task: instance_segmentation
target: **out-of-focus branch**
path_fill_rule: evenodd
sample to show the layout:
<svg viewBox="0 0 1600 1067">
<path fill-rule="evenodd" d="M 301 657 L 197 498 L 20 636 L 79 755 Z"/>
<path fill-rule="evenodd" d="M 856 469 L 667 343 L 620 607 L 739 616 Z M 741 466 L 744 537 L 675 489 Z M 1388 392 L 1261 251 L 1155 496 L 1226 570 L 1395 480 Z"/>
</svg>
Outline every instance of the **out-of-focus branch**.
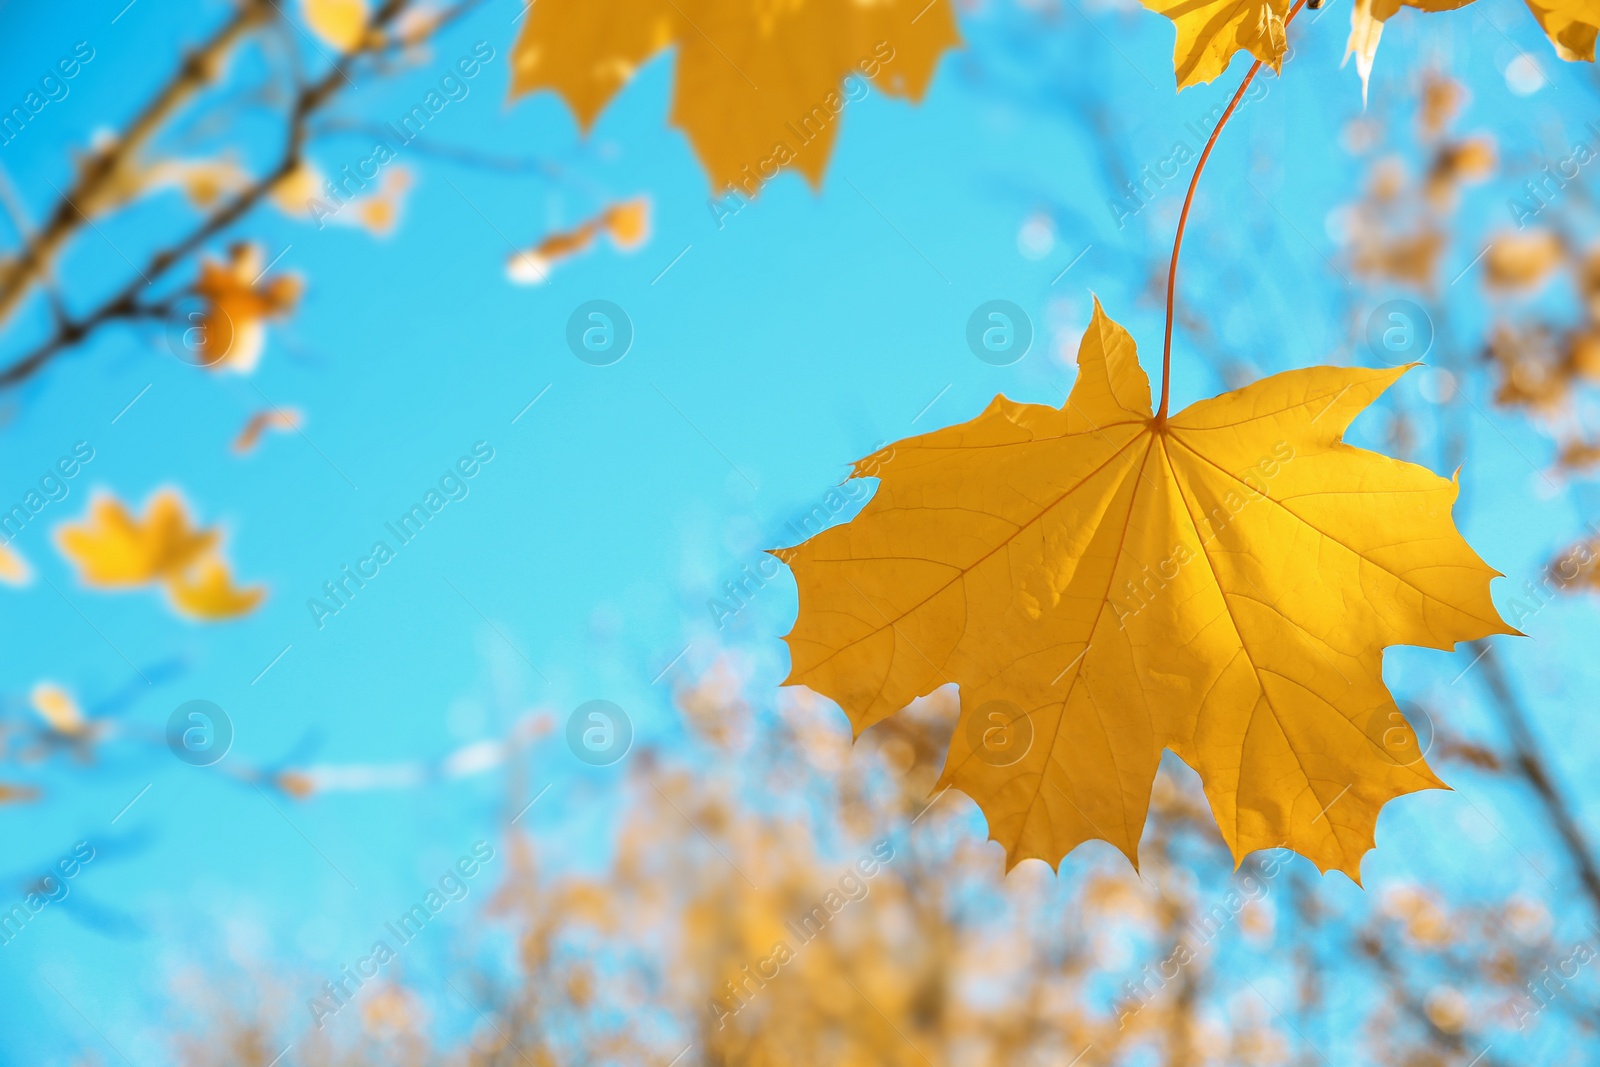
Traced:
<svg viewBox="0 0 1600 1067">
<path fill-rule="evenodd" d="M 1526 714 L 1511 687 L 1492 645 L 1482 639 L 1472 644 L 1480 659 L 1480 668 L 1495 711 L 1512 747 L 1513 765 L 1540 800 L 1550 821 L 1566 849 L 1584 889 L 1596 910 L 1600 915 L 1600 865 L 1596 861 L 1593 849 L 1556 784 L 1531 728 Z"/>
<path fill-rule="evenodd" d="M 0 370 L 0 391 L 19 385 L 108 322 L 152 317 L 139 295 L 212 239 L 245 216 L 301 166 L 313 119 L 351 81 L 344 67 L 356 59 L 386 55 L 397 47 L 395 36 L 387 32 L 407 6 L 409 0 L 387 0 L 371 15 L 364 40 L 336 58 L 322 77 L 298 88 L 289 106 L 283 148 L 274 166 L 175 241 L 153 254 L 136 276 L 89 312 L 74 317 L 58 309 L 56 329 L 32 348 Z M 93 202 L 134 154 L 188 98 L 210 82 L 225 55 L 255 26 L 269 20 L 277 6 L 269 0 L 247 0 L 236 15 L 204 45 L 189 56 L 170 81 L 111 147 L 99 153 L 86 165 L 80 179 L 55 207 L 50 219 L 0 277 L 0 322 L 7 320 L 33 282 L 44 275 L 63 243 L 89 218 L 77 206 Z M 425 36 L 429 38 L 476 6 L 480 0 L 463 0 L 432 18 Z"/>
<path fill-rule="evenodd" d="M 230 52 L 250 30 L 270 17 L 272 7 L 262 0 L 245 0 L 232 17 L 202 45 L 189 53 L 169 81 L 131 122 L 114 143 L 96 152 L 83 162 L 78 178 L 63 195 L 42 226 L 25 241 L 17 256 L 0 270 L 0 323 L 9 320 L 33 285 L 47 274 L 63 245 L 88 219 L 76 205 L 95 203 L 121 170 L 180 108 L 215 79 Z"/>
<path fill-rule="evenodd" d="M 1475 1055 L 1471 1062 L 1478 1067 L 1500 1067 L 1501 1062 L 1490 1056 L 1487 1044 L 1481 1051 L 1475 1051 L 1460 1033 L 1445 1030 L 1438 1026 L 1429 1015 L 1424 1004 L 1408 986 L 1405 973 L 1379 937 L 1363 936 L 1359 942 L 1360 948 L 1387 982 L 1401 1008 L 1419 1022 L 1433 1043 L 1464 1063 Z"/>
<path fill-rule="evenodd" d="M 492 154 L 452 145 L 431 143 L 420 139 L 407 146 L 411 152 L 482 170 L 505 173 L 534 173 L 553 177 L 566 175 L 562 167 L 549 161 L 535 157 L 521 157 Z M 320 125 L 312 131 L 313 136 L 348 135 L 366 137 L 384 137 L 386 128 L 376 123 L 340 120 L 331 120 Z"/>
</svg>

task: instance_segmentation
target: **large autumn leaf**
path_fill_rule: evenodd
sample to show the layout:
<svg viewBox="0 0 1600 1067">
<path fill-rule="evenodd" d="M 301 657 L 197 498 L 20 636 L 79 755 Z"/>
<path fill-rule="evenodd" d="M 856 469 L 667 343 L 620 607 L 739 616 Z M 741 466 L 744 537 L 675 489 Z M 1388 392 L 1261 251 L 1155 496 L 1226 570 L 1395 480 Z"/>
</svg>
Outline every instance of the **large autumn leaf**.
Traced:
<svg viewBox="0 0 1600 1067">
<path fill-rule="evenodd" d="M 881 482 L 857 517 L 777 554 L 794 569 L 800 596 L 789 678 L 839 702 L 858 733 L 947 682 L 959 685 L 963 709 L 942 777 L 977 800 L 1011 864 L 1033 856 L 1053 864 L 1090 837 L 1109 841 L 1134 861 L 1160 756 L 1169 747 L 1199 773 L 1223 835 L 1237 860 L 1252 850 L 1285 845 L 1356 880 L 1382 804 L 1409 791 L 1441 787 L 1382 680 L 1382 650 L 1397 643 L 1441 648 L 1508 629 L 1489 600 L 1491 570 L 1453 526 L 1454 481 L 1342 442 L 1345 427 L 1405 370 L 1322 367 L 1286 372 L 1157 420 L 1132 338 L 1097 305 L 1079 352 L 1079 376 L 1061 409 L 999 399 L 968 423 L 909 439 L 870 460 Z"/>
<path fill-rule="evenodd" d="M 541 0 L 532 6 L 511 55 L 513 97 L 548 88 L 563 95 L 585 130 L 642 64 L 665 48 L 677 46 L 676 82 L 670 120 L 686 133 L 718 190 L 733 186 L 750 196 L 782 166 L 793 166 L 816 185 L 821 181 L 844 110 L 861 94 L 849 91 L 848 76 L 865 77 L 887 93 L 919 100 L 942 52 L 959 41 L 949 0 Z"/>
</svg>

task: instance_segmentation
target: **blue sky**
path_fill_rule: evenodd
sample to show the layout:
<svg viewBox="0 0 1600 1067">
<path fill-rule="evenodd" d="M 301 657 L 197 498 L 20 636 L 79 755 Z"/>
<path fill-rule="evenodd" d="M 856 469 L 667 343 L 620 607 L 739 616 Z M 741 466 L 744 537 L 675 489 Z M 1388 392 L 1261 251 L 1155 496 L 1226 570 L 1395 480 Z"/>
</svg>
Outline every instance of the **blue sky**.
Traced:
<svg viewBox="0 0 1600 1067">
<path fill-rule="evenodd" d="M 694 671 L 727 642 L 754 649 L 770 687 L 782 679 L 794 588 L 785 574 L 720 633 L 706 602 L 881 442 L 971 417 L 995 394 L 1058 405 L 1093 290 L 1150 357 L 1160 349 L 1161 309 L 1144 293 L 1149 265 L 1164 257 L 1182 188 L 1177 181 L 1124 229 L 1108 208 L 1110 167 L 1088 127 L 1098 105 L 1126 170 L 1159 163 L 1237 83 L 1239 63 L 1215 86 L 1172 94 L 1168 22 L 1112 7 L 987 7 L 961 16 L 967 49 L 947 56 L 920 107 L 873 93 L 849 106 L 822 191 L 786 174 L 719 226 L 706 177 L 681 134 L 666 125 L 672 58 L 651 62 L 583 139 L 564 105 L 547 95 L 508 104 L 506 62 L 519 4 L 497 0 L 451 31 L 404 77 L 363 81 L 337 113 L 382 122 L 409 108 L 455 59 L 485 40 L 497 57 L 427 131 L 430 142 L 552 164 L 555 173 L 502 173 L 401 150 L 417 181 L 391 238 L 259 213 L 244 230 L 309 285 L 297 314 L 272 330 L 253 378 L 209 376 L 171 357 L 156 330 L 111 329 L 2 402 L 0 503 L 8 507 L 79 440 L 95 457 L 15 544 L 46 580 L 5 590 L 0 693 L 17 716 L 33 683 L 49 677 L 153 736 L 180 702 L 203 698 L 224 707 L 237 731 L 229 759 L 271 764 L 311 735 L 318 764 L 434 760 L 538 707 L 558 716 L 594 697 L 618 702 L 644 743 L 671 747 L 679 733 L 662 670 Z M 112 1056 L 69 1003 L 137 1064 L 162 1064 L 167 981 L 183 967 L 263 960 L 321 975 L 348 961 L 503 817 L 503 777 L 290 801 L 174 760 L 161 746 L 122 743 L 89 768 L 58 761 L 16 775 L 48 790 L 41 804 L 0 807 L 0 873 L 36 873 L 83 840 L 100 850 L 71 886 L 76 897 L 124 910 L 140 929 L 112 937 L 51 908 L 0 953 L 0 1063 L 65 1063 L 85 1047 Z M 1329 211 L 1355 197 L 1362 166 L 1337 147 L 1340 132 L 1362 109 L 1355 71 L 1340 69 L 1348 7 L 1295 27 L 1297 55 L 1230 127 L 1211 165 L 1191 227 L 1181 284 L 1231 351 L 1261 372 L 1352 359 L 1349 320 L 1392 294 L 1348 289 L 1330 267 Z M 225 16 L 222 3 L 1 5 L 0 107 L 7 108 L 80 40 L 96 51 L 60 99 L 0 154 L 24 204 L 41 213 L 95 129 L 121 121 L 174 64 L 174 47 Z M 1506 159 L 1538 157 L 1572 136 L 1596 99 L 1551 52 L 1521 4 L 1486 0 L 1453 17 L 1397 17 L 1380 52 L 1372 113 L 1389 117 L 1428 60 L 1446 61 L 1474 95 L 1462 126 L 1494 131 Z M 204 522 L 222 522 L 237 575 L 270 586 L 268 603 L 243 621 L 198 627 L 148 593 L 108 595 L 81 587 L 48 540 L 51 527 L 81 515 L 96 488 L 139 503 L 161 485 L 178 485 Z M 1513 416 L 1472 423 L 1460 521 L 1479 553 L 1518 582 L 1581 530 L 1581 500 L 1538 490 L 1550 443 Z M 1500 893 L 1532 878 L 1475 819 L 1504 800 L 1486 792 L 1468 808 L 1444 793 L 1406 800 L 1384 819 L 1368 878 L 1447 867 L 1471 890 Z M 1578 600 L 1541 611 L 1513 658 L 1569 782 L 1589 781 L 1597 756 L 1574 695 L 1594 690 L 1592 608 Z M 620 770 L 578 765 L 555 736 L 532 749 L 527 780 L 552 790 L 527 816 L 559 865 L 597 865 Z M 469 488 L 321 629 L 305 604 L 480 441 L 494 451 Z M 60 266 L 68 298 L 85 302 L 116 284 L 189 210 L 171 193 L 141 204 L 82 237 Z M 604 246 L 530 288 L 506 280 L 506 255 L 636 194 L 654 204 L 649 244 L 626 256 Z M 978 361 L 963 340 L 971 309 L 992 298 L 1015 301 L 1035 322 L 1034 349 L 1008 368 Z M 591 298 L 624 307 L 636 332 L 627 358 L 607 368 L 579 362 L 564 344 L 567 316 Z M 1408 650 L 1390 654 L 1390 682 L 1481 722 L 1473 697 L 1448 684 L 1466 659 Z M 245 460 L 226 447 L 246 418 L 271 402 L 305 410 L 304 435 L 275 435 Z M 1217 377 L 1180 330 L 1175 350 L 1174 406 L 1217 391 Z M 1474 191 L 1461 208 L 1470 235 L 1506 225 L 1505 188 Z M 1505 72 L 1521 49 L 1536 57 L 1553 83 L 1528 97 L 1510 91 Z M 267 123 L 247 116 L 229 137 L 258 166 L 274 148 Z M 326 170 L 365 155 L 362 140 L 341 136 L 313 148 Z M 1464 330 L 1482 328 L 1481 300 L 1448 294 Z M 1404 403 L 1424 407 L 1414 375 L 1399 390 Z M 1469 266 L 1467 238 L 1446 263 Z M 1546 845 L 1518 840 L 1537 864 Z"/>
</svg>

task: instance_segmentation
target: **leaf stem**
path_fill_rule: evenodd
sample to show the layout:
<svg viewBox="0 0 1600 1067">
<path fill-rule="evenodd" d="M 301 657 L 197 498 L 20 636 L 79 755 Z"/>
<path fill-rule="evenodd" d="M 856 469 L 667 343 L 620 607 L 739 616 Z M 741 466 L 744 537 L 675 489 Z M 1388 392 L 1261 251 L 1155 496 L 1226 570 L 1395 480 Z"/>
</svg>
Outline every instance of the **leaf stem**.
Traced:
<svg viewBox="0 0 1600 1067">
<path fill-rule="evenodd" d="M 1223 128 L 1239 104 L 1262 65 L 1262 60 L 1256 60 L 1244 78 L 1210 136 L 1199 158 L 1185 198 L 1176 230 L 1172 255 L 1168 273 L 1161 395 L 1156 421 L 1164 424 L 1168 413 L 1170 388 L 1172 331 L 1173 325 L 1175 288 L 1178 262 L 1187 220 L 1201 174 Z M 1285 29 L 1305 4 L 1307 0 L 1296 0 L 1284 20 Z"/>
</svg>

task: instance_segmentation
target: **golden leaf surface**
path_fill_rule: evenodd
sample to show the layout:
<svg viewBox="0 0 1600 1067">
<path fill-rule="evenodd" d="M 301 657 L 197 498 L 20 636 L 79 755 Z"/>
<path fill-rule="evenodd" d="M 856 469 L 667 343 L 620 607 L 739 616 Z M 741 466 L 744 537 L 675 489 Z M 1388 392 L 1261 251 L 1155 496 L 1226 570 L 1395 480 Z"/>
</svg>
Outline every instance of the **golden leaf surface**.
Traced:
<svg viewBox="0 0 1600 1067">
<path fill-rule="evenodd" d="M 1157 421 L 1133 341 L 1097 304 L 1079 351 L 1077 382 L 1062 409 L 997 399 L 969 422 L 903 441 L 869 460 L 879 488 L 857 517 L 776 554 L 793 568 L 800 595 L 789 679 L 839 702 L 858 733 L 946 683 L 959 684 L 963 706 L 941 779 L 975 798 L 1012 865 L 1031 856 L 1054 864 L 1085 839 L 1105 839 L 1135 862 L 1160 754 L 1170 748 L 1199 773 L 1220 829 L 1237 862 L 1254 849 L 1285 846 L 1357 880 L 1383 803 L 1412 791 L 1441 787 L 1382 680 L 1382 650 L 1397 643 L 1441 648 L 1509 629 L 1489 599 L 1490 569 L 1452 524 L 1457 485 L 1422 468 L 1345 444 L 1341 434 L 1406 369 L 1314 368 L 1285 372 Z"/>
<path fill-rule="evenodd" d="M 1211 81 L 1224 72 L 1235 54 L 1243 49 L 1278 72 L 1287 47 L 1285 20 L 1290 0 L 1142 0 L 1145 7 L 1172 20 L 1176 30 L 1173 62 L 1179 89 Z"/>
<path fill-rule="evenodd" d="M 960 41 L 949 0 L 713 0 L 541 0 L 531 8 L 511 55 L 513 97 L 550 88 L 566 99 L 585 131 L 643 63 L 670 46 L 678 48 L 671 122 L 685 132 L 718 190 L 736 186 L 749 197 L 784 165 L 796 168 L 815 186 L 821 181 L 844 110 L 860 97 L 846 78 L 869 79 L 884 92 L 917 100 L 923 95 L 942 52 Z"/>
</svg>

